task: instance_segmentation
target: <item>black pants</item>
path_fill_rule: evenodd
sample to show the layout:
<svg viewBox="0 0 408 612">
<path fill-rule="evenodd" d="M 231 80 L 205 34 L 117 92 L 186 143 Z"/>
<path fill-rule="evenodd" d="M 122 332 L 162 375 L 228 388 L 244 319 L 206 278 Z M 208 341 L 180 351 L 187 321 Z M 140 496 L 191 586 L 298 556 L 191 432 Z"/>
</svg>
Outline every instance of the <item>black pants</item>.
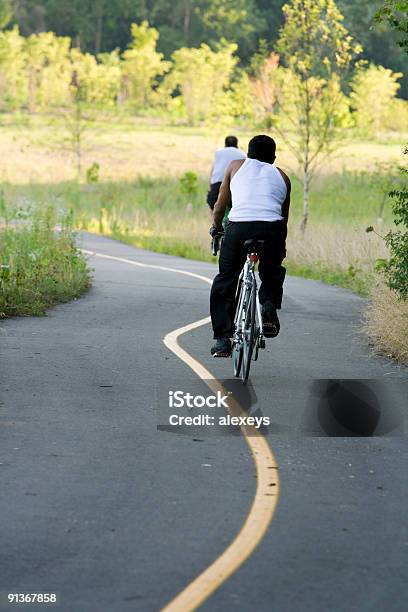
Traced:
<svg viewBox="0 0 408 612">
<path fill-rule="evenodd" d="M 207 203 L 209 207 L 210 207 L 212 211 L 217 200 L 222 182 L 218 182 L 216 183 L 211 184 L 210 188 L 207 194 Z"/>
<path fill-rule="evenodd" d="M 286 255 L 286 243 L 287 228 L 286 223 L 282 221 L 271 222 L 257 221 L 249 222 L 228 222 L 224 239 L 222 243 L 219 261 L 219 273 L 214 279 L 211 291 L 210 304 L 212 324 L 215 339 L 232 337 L 234 332 L 234 309 L 235 295 L 238 279 L 246 259 L 246 254 L 243 247 L 245 240 L 254 239 L 266 240 L 265 248 L 259 263 L 259 272 L 261 283 L 259 294 L 260 304 L 271 301 L 277 309 L 281 308 L 284 281 L 286 270 L 281 264 Z"/>
</svg>

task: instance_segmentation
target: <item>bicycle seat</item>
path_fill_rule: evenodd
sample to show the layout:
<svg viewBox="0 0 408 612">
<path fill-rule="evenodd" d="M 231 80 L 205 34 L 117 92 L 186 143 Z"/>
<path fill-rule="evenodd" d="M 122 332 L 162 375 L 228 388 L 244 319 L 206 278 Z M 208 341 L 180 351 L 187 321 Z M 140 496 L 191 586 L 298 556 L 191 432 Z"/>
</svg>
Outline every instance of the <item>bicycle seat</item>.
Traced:
<svg viewBox="0 0 408 612">
<path fill-rule="evenodd" d="M 249 254 L 252 253 L 258 253 L 262 251 L 264 247 L 266 242 L 265 240 L 249 239 L 244 242 L 244 248 L 245 252 Z"/>
</svg>

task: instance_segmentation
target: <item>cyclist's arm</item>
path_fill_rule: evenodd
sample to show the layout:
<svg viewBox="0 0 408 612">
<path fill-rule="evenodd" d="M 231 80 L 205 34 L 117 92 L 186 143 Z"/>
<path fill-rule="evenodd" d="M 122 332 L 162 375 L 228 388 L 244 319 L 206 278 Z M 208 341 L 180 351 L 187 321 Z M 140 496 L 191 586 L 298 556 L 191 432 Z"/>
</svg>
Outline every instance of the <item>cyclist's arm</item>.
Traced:
<svg viewBox="0 0 408 612">
<path fill-rule="evenodd" d="M 288 222 L 290 205 L 291 201 L 291 182 L 288 176 L 279 168 L 278 169 L 282 176 L 286 184 L 287 188 L 287 194 L 282 206 L 282 215 L 286 223 Z"/>
<path fill-rule="evenodd" d="M 218 229 L 222 230 L 222 222 L 225 214 L 226 208 L 231 205 L 231 198 L 230 181 L 233 176 L 241 166 L 245 160 L 236 160 L 231 162 L 226 171 L 224 177 L 220 190 L 218 198 L 213 210 L 213 216 L 214 226 Z"/>
</svg>

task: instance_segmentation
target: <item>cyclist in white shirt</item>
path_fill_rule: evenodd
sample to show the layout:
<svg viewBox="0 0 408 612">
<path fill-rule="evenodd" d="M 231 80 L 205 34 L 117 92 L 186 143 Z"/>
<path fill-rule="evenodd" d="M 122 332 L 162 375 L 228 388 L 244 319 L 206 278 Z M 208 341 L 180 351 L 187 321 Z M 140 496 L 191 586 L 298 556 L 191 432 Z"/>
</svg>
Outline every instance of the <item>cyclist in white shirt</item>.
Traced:
<svg viewBox="0 0 408 612">
<path fill-rule="evenodd" d="M 231 339 L 234 333 L 234 300 L 238 279 L 246 258 L 243 246 L 245 241 L 251 239 L 266 240 L 266 245 L 260 257 L 259 272 L 261 283 L 259 295 L 262 310 L 263 330 L 264 337 L 276 337 L 280 329 L 279 319 L 276 311 L 281 308 L 284 281 L 286 270 L 281 264 L 286 255 L 286 237 L 290 202 L 291 184 L 286 174 L 275 165 L 276 153 L 276 143 L 271 137 L 260 135 L 250 140 L 247 160 L 232 161 L 227 169 L 213 213 L 213 231 L 222 230 L 222 222 L 226 208 L 232 200 L 232 207 L 222 243 L 219 261 L 219 273 L 214 280 L 211 292 L 211 314 L 215 343 L 211 350 L 214 356 L 228 356 L 231 352 Z"/>
<path fill-rule="evenodd" d="M 211 214 L 218 197 L 220 188 L 226 171 L 231 161 L 245 159 L 246 155 L 243 151 L 238 148 L 238 139 L 234 136 L 227 136 L 225 139 L 225 146 L 215 151 L 214 159 L 210 174 L 209 183 L 209 188 L 207 196 L 207 203 L 210 209 Z"/>
</svg>

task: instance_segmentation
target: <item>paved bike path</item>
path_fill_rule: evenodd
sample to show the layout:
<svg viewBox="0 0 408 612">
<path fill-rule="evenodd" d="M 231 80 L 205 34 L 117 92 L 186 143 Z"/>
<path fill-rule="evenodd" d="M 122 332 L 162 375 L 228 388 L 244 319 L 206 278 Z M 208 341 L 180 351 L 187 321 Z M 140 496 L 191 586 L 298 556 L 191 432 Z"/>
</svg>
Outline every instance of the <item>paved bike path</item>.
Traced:
<svg viewBox="0 0 408 612">
<path fill-rule="evenodd" d="M 162 271 L 136 268 L 115 261 L 92 259 L 96 277 L 91 292 L 78 301 L 54 308 L 46 319 L 27 318 L 2 321 L 0 329 L 1 387 L 0 452 L 2 568 L 0 590 L 59 592 L 62 611 L 158 610 L 223 551 L 239 529 L 249 509 L 255 487 L 254 469 L 245 442 L 239 437 L 194 439 L 156 431 L 155 383 L 160 376 L 191 377 L 191 372 L 161 344 L 166 332 L 208 315 L 208 286 L 198 280 Z M 353 439 L 321 439 L 292 436 L 293 422 L 284 422 L 292 400 L 282 387 L 270 385 L 273 378 L 386 377 L 407 380 L 406 372 L 388 361 L 370 357 L 363 340 L 356 334 L 362 302 L 350 293 L 300 279 L 289 279 L 282 334 L 254 366 L 253 379 L 259 402 L 268 407 L 272 393 L 280 399 L 269 408 L 280 434 L 267 437 L 280 464 L 282 493 L 277 512 L 266 538 L 250 560 L 203 607 L 209 610 L 315 610 L 386 609 L 398 610 L 406 589 L 406 525 L 402 509 L 406 503 L 406 455 L 401 438 Z M 82 239 L 84 248 L 155 265 L 174 267 L 212 276 L 215 266 L 140 251 L 104 238 L 86 235 Z M 183 337 L 183 346 L 222 379 L 230 376 L 231 362 L 209 359 L 210 331 L 208 325 Z"/>
</svg>

